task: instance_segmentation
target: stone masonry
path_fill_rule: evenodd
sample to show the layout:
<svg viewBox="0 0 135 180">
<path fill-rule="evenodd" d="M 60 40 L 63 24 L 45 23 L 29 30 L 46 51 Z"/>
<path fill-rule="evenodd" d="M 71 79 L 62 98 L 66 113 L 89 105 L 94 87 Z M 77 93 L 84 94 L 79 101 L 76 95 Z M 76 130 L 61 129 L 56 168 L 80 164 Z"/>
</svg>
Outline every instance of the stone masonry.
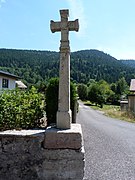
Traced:
<svg viewBox="0 0 135 180">
<path fill-rule="evenodd" d="M 82 180 L 84 171 L 84 152 L 82 144 L 78 144 L 76 149 L 72 147 L 67 148 L 69 140 L 67 140 L 67 147 L 58 146 L 54 148 L 50 147 L 49 142 L 53 141 L 51 139 L 49 130 L 47 130 L 47 135 L 49 139 L 46 139 L 45 134 L 45 130 L 27 130 L 17 131 L 6 131 L 0 133 L 0 180 L 58 180 Z M 68 137 L 70 136 L 70 131 L 66 132 Z M 56 142 L 60 145 L 60 137 Z M 66 142 L 66 138 L 69 139 L 65 135 L 64 142 Z M 71 130 L 71 134 L 74 132 Z M 76 130 L 76 134 L 77 132 L 79 130 Z"/>
</svg>

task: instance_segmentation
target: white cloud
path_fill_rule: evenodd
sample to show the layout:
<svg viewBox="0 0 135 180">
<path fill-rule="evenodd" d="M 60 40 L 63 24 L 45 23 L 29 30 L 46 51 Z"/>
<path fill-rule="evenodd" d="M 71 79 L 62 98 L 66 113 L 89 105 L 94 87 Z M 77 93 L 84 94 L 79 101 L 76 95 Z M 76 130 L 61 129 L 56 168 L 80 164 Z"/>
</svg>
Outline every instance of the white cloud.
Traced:
<svg viewBox="0 0 135 180">
<path fill-rule="evenodd" d="M 76 34 L 83 36 L 85 35 L 85 31 L 87 27 L 87 26 L 84 10 L 83 1 L 81 0 L 67 0 L 68 4 L 69 2 L 70 11 L 70 13 L 69 11 L 71 17 L 75 19 L 79 19 L 79 33 Z"/>
<path fill-rule="evenodd" d="M 0 8 L 1 8 L 3 3 L 6 3 L 6 0 L 0 0 Z"/>
</svg>

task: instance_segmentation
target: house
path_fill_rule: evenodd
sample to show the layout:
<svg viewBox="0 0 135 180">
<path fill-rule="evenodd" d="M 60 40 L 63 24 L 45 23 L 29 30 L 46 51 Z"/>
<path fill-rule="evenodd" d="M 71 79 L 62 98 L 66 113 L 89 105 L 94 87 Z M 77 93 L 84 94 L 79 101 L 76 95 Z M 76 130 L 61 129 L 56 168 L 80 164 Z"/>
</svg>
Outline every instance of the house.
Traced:
<svg viewBox="0 0 135 180">
<path fill-rule="evenodd" d="M 17 76 L 10 73 L 6 72 L 0 70 L 0 89 L 7 89 L 11 90 L 16 88 L 17 86 L 22 89 L 26 89 L 28 87 L 26 86 L 20 81 L 20 77 Z"/>
<path fill-rule="evenodd" d="M 130 88 L 130 94 L 128 96 L 128 105 L 129 111 L 134 112 L 135 114 L 135 79 L 131 79 Z"/>
<path fill-rule="evenodd" d="M 130 87 L 129 91 L 130 89 L 130 93 L 131 91 L 134 95 L 135 93 L 135 79 L 131 79 Z"/>
</svg>

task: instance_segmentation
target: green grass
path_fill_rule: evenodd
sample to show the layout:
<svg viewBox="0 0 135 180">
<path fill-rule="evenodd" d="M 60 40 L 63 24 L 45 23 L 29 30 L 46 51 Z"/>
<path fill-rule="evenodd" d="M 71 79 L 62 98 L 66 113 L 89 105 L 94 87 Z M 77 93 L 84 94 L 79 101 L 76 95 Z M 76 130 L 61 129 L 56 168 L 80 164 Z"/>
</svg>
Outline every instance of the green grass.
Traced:
<svg viewBox="0 0 135 180">
<path fill-rule="evenodd" d="M 135 123 L 135 115 L 130 112 L 123 112 L 120 110 L 120 106 L 112 105 L 104 105 L 103 108 L 101 108 L 98 106 L 92 104 L 88 101 L 85 101 L 84 104 L 88 106 L 89 106 L 95 110 L 101 111 L 107 116 L 118 119 L 130 122 Z"/>
</svg>

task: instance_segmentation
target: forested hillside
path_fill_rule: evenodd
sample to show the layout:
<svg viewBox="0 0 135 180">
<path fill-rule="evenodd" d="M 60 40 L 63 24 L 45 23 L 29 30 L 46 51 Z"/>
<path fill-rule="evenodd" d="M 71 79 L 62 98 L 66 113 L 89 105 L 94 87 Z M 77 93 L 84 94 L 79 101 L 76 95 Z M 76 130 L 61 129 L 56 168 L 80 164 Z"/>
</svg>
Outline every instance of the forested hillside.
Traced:
<svg viewBox="0 0 135 180">
<path fill-rule="evenodd" d="M 58 69 L 59 53 L 47 51 L 43 51 L 23 50 L 18 50 L 4 49 L 0 49 L 0 69 L 4 70 L 17 75 L 19 76 L 28 83 L 31 84 L 36 84 L 46 80 L 50 78 L 51 77 L 57 77 L 58 75 Z"/>
<path fill-rule="evenodd" d="M 0 49 L 0 69 L 15 74 L 19 76 L 24 80 L 25 80 L 25 83 L 32 84 L 37 84 L 41 82 L 46 81 L 52 77 L 56 77 L 58 76 L 59 58 L 59 54 L 58 52 L 46 51 L 24 50 L 4 49 Z M 119 61 L 109 55 L 97 50 L 82 50 L 84 51 L 79 51 L 71 53 L 71 79 L 79 83 L 88 83 L 90 79 L 94 79 L 97 81 L 101 79 L 105 80 L 109 83 L 115 82 L 120 78 L 124 76 L 128 83 L 129 83 L 131 79 L 131 78 L 135 78 L 135 68 L 126 65 L 121 61 Z"/>
<path fill-rule="evenodd" d="M 84 51 L 80 51 L 72 53 L 72 75 L 77 82 L 80 82 L 84 83 L 89 81 L 89 79 L 94 79 L 97 81 L 101 79 L 103 79 L 107 81 L 109 83 L 116 82 L 119 78 L 124 77 L 125 77 L 126 81 L 129 83 L 131 79 L 135 77 L 135 69 L 124 65 L 122 62 L 116 59 L 109 55 L 97 50 L 82 50 Z"/>
<path fill-rule="evenodd" d="M 129 66 L 135 68 L 135 60 L 120 60 L 124 65 Z"/>
</svg>

